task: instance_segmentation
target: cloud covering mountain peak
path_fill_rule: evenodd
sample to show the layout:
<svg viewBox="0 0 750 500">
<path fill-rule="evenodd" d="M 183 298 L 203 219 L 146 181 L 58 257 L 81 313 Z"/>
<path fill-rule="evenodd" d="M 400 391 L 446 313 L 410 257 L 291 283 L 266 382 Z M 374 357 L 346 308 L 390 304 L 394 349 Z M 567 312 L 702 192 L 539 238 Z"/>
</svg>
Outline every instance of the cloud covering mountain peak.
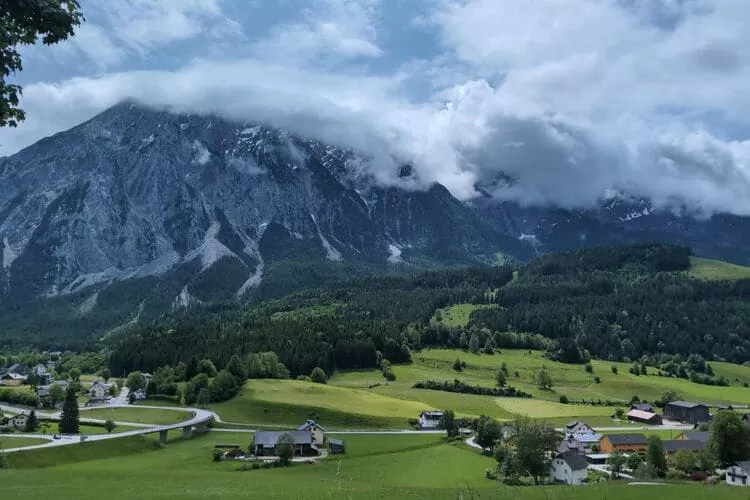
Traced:
<svg viewBox="0 0 750 500">
<path fill-rule="evenodd" d="M 461 200 L 478 196 L 477 184 L 492 184 L 491 195 L 500 200 L 514 200 L 528 205 L 592 206 L 610 189 L 649 197 L 657 205 L 688 205 L 706 213 L 721 211 L 750 215 L 750 95 L 745 91 L 750 77 L 750 32 L 744 28 L 750 5 L 732 0 L 506 0 L 417 0 L 407 3 L 372 0 L 297 0 L 272 6 L 260 1 L 248 10 L 247 2 L 210 0 L 147 2 L 127 0 L 117 10 L 93 0 L 83 2 L 88 21 L 77 38 L 58 48 L 35 47 L 26 52 L 28 73 L 20 75 L 29 120 L 17 130 L 0 130 L 1 154 L 9 154 L 44 136 L 67 128 L 129 96 L 151 105 L 265 123 L 371 154 L 371 175 L 382 184 L 403 184 L 395 163 L 413 164 L 417 188 L 440 182 Z M 145 26 L 157 18 L 171 19 L 157 38 Z M 514 183 L 490 183 L 499 176 L 509 176 Z"/>
</svg>

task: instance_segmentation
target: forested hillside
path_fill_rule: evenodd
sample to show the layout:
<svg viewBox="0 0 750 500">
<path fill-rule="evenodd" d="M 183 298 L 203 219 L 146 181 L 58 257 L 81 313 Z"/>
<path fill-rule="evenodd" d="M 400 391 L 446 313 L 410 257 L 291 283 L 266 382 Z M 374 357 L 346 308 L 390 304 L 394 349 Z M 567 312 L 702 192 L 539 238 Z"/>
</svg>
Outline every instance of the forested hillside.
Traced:
<svg viewBox="0 0 750 500">
<path fill-rule="evenodd" d="M 662 364 L 666 355 L 683 355 L 676 362 L 695 352 L 710 360 L 750 361 L 750 280 L 706 281 L 689 276 L 690 252 L 688 248 L 659 245 L 619 246 L 542 257 L 517 270 L 504 267 L 425 273 L 413 276 L 366 278 L 299 293 L 250 308 L 235 306 L 198 308 L 163 318 L 135 334 L 119 339 L 109 364 L 115 372 L 133 369 L 152 370 L 159 366 L 208 356 L 221 366 L 234 354 L 274 351 L 294 376 L 308 373 L 318 365 L 330 374 L 337 369 L 377 366 L 381 357 L 396 363 L 410 360 L 410 352 L 428 346 L 476 348 L 511 347 L 546 349 L 551 357 L 570 362 L 583 362 L 591 356 L 628 362 L 652 355 L 651 364 Z M 468 326 L 447 327 L 432 318 L 438 308 L 461 303 L 486 304 L 472 313 Z"/>
</svg>

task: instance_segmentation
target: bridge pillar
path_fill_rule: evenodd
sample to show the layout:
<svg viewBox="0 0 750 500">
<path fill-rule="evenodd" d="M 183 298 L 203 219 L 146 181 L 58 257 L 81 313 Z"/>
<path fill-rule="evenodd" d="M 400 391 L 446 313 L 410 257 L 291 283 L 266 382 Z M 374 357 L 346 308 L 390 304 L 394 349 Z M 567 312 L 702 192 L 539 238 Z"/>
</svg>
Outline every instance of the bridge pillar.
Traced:
<svg viewBox="0 0 750 500">
<path fill-rule="evenodd" d="M 186 438 L 190 438 L 192 435 L 192 426 L 187 426 L 183 428 L 183 437 Z"/>
<path fill-rule="evenodd" d="M 161 443 L 167 444 L 168 434 L 168 430 L 162 430 L 160 431 L 159 432 L 159 436 Z"/>
</svg>

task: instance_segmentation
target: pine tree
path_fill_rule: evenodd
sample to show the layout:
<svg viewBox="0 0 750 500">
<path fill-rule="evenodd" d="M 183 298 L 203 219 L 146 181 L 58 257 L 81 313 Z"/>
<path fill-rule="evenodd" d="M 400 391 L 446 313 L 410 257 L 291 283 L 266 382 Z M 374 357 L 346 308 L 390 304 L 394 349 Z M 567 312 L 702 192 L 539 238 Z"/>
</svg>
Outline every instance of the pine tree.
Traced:
<svg viewBox="0 0 750 500">
<path fill-rule="evenodd" d="M 65 400 L 63 404 L 59 428 L 60 434 L 79 434 L 79 413 L 78 402 L 74 390 L 68 389 Z"/>
<path fill-rule="evenodd" d="M 39 424 L 37 416 L 35 410 L 31 410 L 31 411 L 26 421 L 24 428 L 24 432 L 31 433 L 35 432 Z"/>
</svg>

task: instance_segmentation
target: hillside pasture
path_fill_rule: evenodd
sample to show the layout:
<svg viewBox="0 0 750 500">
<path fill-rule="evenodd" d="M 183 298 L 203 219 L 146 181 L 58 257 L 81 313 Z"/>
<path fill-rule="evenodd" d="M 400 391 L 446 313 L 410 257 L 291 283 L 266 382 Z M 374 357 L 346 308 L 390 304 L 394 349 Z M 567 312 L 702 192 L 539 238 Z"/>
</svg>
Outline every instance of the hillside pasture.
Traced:
<svg viewBox="0 0 750 500">
<path fill-rule="evenodd" d="M 725 280 L 750 279 L 750 267 L 730 263 L 722 261 L 693 257 L 691 257 L 691 266 L 689 274 L 698 278 L 713 280 Z"/>
</svg>

